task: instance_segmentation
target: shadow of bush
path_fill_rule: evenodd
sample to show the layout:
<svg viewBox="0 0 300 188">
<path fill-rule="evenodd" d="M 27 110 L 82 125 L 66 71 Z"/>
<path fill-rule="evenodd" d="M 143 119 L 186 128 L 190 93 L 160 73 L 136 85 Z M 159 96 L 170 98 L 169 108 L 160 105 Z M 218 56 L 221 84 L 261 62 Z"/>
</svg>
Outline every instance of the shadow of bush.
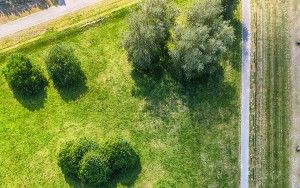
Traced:
<svg viewBox="0 0 300 188">
<path fill-rule="evenodd" d="M 47 97 L 47 94 L 46 89 L 37 94 L 33 95 L 26 95 L 16 89 L 12 88 L 13 93 L 18 102 L 24 107 L 31 111 L 35 111 L 40 109 L 44 107 L 44 103 Z"/>
<path fill-rule="evenodd" d="M 133 186 L 141 171 L 141 166 L 140 161 L 136 166 L 135 168 L 131 169 L 130 169 L 125 173 L 120 172 L 112 174 L 111 176 L 111 180 L 107 183 L 102 185 L 97 186 L 93 185 L 89 185 L 81 182 L 78 178 L 70 176 L 66 176 L 65 174 L 65 179 L 67 183 L 68 183 L 70 187 L 77 188 L 116 188 L 119 183 L 124 186 L 132 187 Z"/>
<path fill-rule="evenodd" d="M 64 101 L 69 102 L 74 101 L 78 99 L 84 95 L 88 89 L 86 82 L 87 79 L 83 71 L 81 69 L 80 71 L 81 77 L 82 79 L 75 85 L 67 87 L 62 87 L 54 83 L 54 84 L 57 89 L 59 94 Z"/>
</svg>

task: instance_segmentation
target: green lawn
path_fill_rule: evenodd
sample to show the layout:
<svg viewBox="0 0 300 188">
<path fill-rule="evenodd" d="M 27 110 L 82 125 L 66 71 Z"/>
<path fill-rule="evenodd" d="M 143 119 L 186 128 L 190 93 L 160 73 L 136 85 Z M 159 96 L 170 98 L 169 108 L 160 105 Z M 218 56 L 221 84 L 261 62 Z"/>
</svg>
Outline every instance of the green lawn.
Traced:
<svg viewBox="0 0 300 188">
<path fill-rule="evenodd" d="M 0 146 L 0 182 L 3 187 L 69 187 L 58 166 L 56 157 L 61 145 L 67 141 L 79 137 L 89 137 L 93 138 L 101 143 L 107 138 L 119 136 L 130 141 L 141 155 L 141 172 L 133 185 L 137 187 L 237 187 L 239 180 L 238 154 L 239 156 L 240 69 L 236 64 L 240 63 L 239 50 L 229 53 L 229 59 L 223 62 L 224 78 L 222 84 L 213 83 L 196 85 L 184 88 L 177 83 L 167 74 L 160 78 L 141 75 L 133 71 L 131 66 L 127 61 L 125 53 L 120 47 L 120 38 L 126 28 L 126 21 L 129 13 L 125 11 L 107 22 L 72 35 L 68 35 L 59 39 L 38 43 L 27 48 L 18 50 L 29 55 L 35 63 L 40 64 L 45 71 L 44 59 L 50 47 L 55 43 L 64 42 L 76 49 L 76 53 L 82 62 L 82 68 L 87 78 L 87 89 L 78 91 L 72 94 L 68 93 L 61 93 L 53 87 L 53 83 L 48 87 L 45 96 L 41 96 L 34 100 L 29 100 L 13 94 L 2 75 L 0 77 Z M 194 0 L 179 2 L 182 10 Z M 235 49 L 239 49 L 238 41 Z M 1 67 L 5 60 L 1 60 Z M 125 185 L 113 185 L 112 187 Z"/>
<path fill-rule="evenodd" d="M 252 105 L 252 114 L 251 118 L 252 124 L 252 132 L 251 179 L 252 187 L 289 187 L 289 142 L 290 110 L 290 69 L 290 46 L 288 14 L 288 6 L 286 1 L 275 0 L 257 0 L 253 2 L 253 28 L 255 28 L 253 35 L 253 70 Z"/>
</svg>

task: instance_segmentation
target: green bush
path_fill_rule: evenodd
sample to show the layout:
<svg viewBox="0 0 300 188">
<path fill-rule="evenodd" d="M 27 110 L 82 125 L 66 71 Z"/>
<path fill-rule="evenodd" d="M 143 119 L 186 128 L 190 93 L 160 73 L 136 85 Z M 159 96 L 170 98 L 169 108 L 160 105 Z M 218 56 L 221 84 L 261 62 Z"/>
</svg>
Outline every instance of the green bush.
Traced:
<svg viewBox="0 0 300 188">
<path fill-rule="evenodd" d="M 75 55 L 73 49 L 65 45 L 59 44 L 60 45 L 55 45 L 50 51 L 46 59 L 46 64 L 48 71 L 56 86 L 62 88 L 67 88 L 75 86 L 80 84 L 84 82 L 85 78 L 85 77 L 81 69 L 80 64 L 81 64 L 79 60 Z"/>
<path fill-rule="evenodd" d="M 58 157 L 58 164 L 61 168 L 64 174 L 71 175 L 78 177 L 78 174 L 80 166 L 79 165 L 81 160 L 87 152 L 94 150 L 99 148 L 98 144 L 93 141 L 89 140 L 85 138 L 80 139 L 67 142 L 65 146 L 60 150 Z"/>
<path fill-rule="evenodd" d="M 6 79 L 11 87 L 15 90 L 25 95 L 34 95 L 44 91 L 44 90 L 48 83 L 46 78 L 42 73 L 39 67 L 35 65 L 31 62 L 29 58 L 24 55 L 20 54 L 15 54 L 10 57 L 10 58 L 8 63 L 3 72 Z"/>
<path fill-rule="evenodd" d="M 133 168 L 139 164 L 139 157 L 138 155 L 128 142 L 127 142 L 123 140 L 115 140 L 117 141 L 108 142 L 105 149 L 107 150 L 108 159 L 110 166 L 111 170 L 114 172 L 118 172 L 127 170 Z"/>
<path fill-rule="evenodd" d="M 124 173 L 125 174 L 130 172 L 125 170 L 130 170 L 139 165 L 139 156 L 134 150 L 128 142 L 119 139 L 105 143 L 105 147 L 100 147 L 97 143 L 92 141 L 85 138 L 80 139 L 68 142 L 66 144 L 60 151 L 58 157 L 58 164 L 64 174 L 73 177 L 77 178 L 81 181 L 88 184 L 99 185 L 108 182 L 112 176 L 112 174 Z"/>
<path fill-rule="evenodd" d="M 105 183 L 109 180 L 110 171 L 107 159 L 100 150 L 96 150 L 94 151 L 88 152 L 82 159 L 80 163 L 79 177 L 81 181 L 82 181 L 89 184 L 98 185 Z"/>
</svg>

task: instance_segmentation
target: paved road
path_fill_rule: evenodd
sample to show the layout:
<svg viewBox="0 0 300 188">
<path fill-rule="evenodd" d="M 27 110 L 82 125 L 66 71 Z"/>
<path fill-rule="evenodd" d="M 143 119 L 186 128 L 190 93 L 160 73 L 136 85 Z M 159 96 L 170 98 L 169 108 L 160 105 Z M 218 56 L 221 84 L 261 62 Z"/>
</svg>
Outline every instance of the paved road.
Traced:
<svg viewBox="0 0 300 188">
<path fill-rule="evenodd" d="M 242 44 L 243 42 L 242 51 L 242 77 L 241 108 L 241 127 L 240 158 L 241 171 L 240 182 L 240 188 L 249 188 L 249 128 L 250 106 L 250 55 L 251 31 L 251 11 L 250 0 L 242 0 L 242 32 L 243 39 Z"/>
<path fill-rule="evenodd" d="M 59 2 L 60 6 L 54 6 L 36 13 L 30 15 L 16 20 L 11 22 L 10 22 L 0 25 L 0 38 L 2 38 L 9 35 L 26 29 L 54 19 L 60 17 L 69 13 L 71 13 L 83 8 L 94 4 L 102 0 L 59 0 Z"/>
</svg>

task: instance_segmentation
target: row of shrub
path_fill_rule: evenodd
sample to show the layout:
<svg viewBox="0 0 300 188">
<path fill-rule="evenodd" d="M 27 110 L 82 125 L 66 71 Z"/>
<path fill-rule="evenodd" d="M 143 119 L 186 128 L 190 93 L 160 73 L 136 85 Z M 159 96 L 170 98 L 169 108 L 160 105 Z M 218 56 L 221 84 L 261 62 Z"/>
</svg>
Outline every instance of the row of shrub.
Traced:
<svg viewBox="0 0 300 188">
<path fill-rule="evenodd" d="M 35 95 L 44 91 L 46 86 L 48 85 L 48 81 L 46 77 L 40 67 L 32 63 L 32 61 L 26 56 L 22 54 L 12 54 L 6 66 L 3 71 L 5 77 L 12 89 L 21 93 L 25 95 Z M 79 59 L 75 56 L 74 51 L 72 48 L 62 44 L 60 44 L 52 47 L 47 56 L 45 62 L 48 72 L 54 83 L 56 87 L 63 89 L 74 86 L 83 82 L 85 78 L 83 73 L 80 67 L 80 63 Z"/>
<path fill-rule="evenodd" d="M 138 155 L 128 142 L 120 139 L 108 141 L 102 146 L 95 142 L 86 138 L 81 138 L 71 141 L 67 142 L 62 148 L 59 153 L 58 158 L 58 164 L 65 175 L 73 177 L 78 179 L 83 182 L 87 184 L 96 185 L 101 185 L 107 183 L 112 179 L 115 174 L 126 173 L 140 164 L 139 160 L 140 160 Z"/>
<path fill-rule="evenodd" d="M 128 59 L 136 69 L 145 72 L 150 72 L 155 71 L 158 67 L 165 68 L 174 72 L 181 78 L 188 81 L 198 79 L 208 75 L 211 75 L 217 71 L 223 54 L 227 52 L 235 39 L 234 30 L 229 21 L 224 19 L 224 11 L 229 11 L 223 8 L 222 0 L 202 0 L 193 5 L 187 13 L 184 25 L 179 25 L 175 22 L 178 15 L 178 9 L 168 0 L 144 0 L 138 12 L 133 13 L 129 21 L 129 27 L 128 32 L 124 35 L 123 45 L 128 54 Z"/>
</svg>

